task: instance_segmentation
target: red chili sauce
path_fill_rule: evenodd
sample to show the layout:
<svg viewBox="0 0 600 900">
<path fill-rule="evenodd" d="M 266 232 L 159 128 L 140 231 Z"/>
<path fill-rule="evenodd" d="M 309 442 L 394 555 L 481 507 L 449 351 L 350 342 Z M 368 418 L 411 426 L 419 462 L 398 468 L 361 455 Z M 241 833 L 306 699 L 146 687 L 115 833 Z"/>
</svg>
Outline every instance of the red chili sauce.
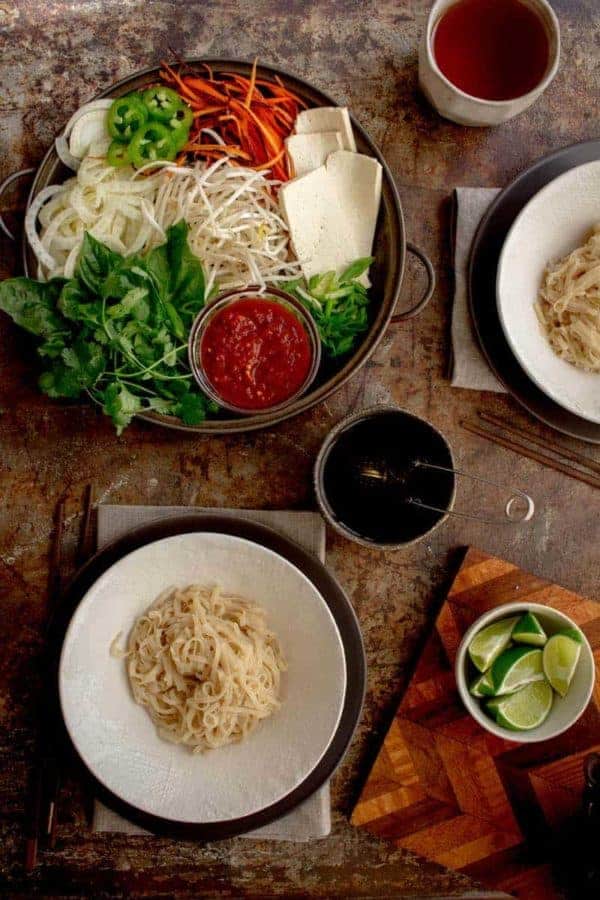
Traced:
<svg viewBox="0 0 600 900">
<path fill-rule="evenodd" d="M 312 360 L 312 353 L 309 338 L 299 319 L 282 304 L 268 299 L 250 297 L 233 302 L 214 315 L 206 328 L 200 347 L 200 363 L 210 384 L 225 402 L 242 409 L 259 410 L 274 406 L 288 399 L 302 386 L 308 375 Z"/>
<path fill-rule="evenodd" d="M 442 15 L 435 28 L 433 39 L 434 56 L 441 71 L 457 87 L 471 96 L 487 100 L 500 101 L 516 98 L 525 95 L 539 84 L 546 72 L 549 56 L 549 43 L 543 23 L 537 13 L 519 0 L 459 0 Z"/>
</svg>

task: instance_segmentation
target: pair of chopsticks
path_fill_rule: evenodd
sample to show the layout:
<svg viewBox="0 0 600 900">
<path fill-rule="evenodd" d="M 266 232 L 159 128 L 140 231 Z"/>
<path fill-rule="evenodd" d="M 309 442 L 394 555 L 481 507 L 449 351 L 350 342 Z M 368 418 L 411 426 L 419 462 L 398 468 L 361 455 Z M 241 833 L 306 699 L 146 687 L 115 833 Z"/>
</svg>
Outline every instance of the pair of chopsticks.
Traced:
<svg viewBox="0 0 600 900">
<path fill-rule="evenodd" d="M 46 715 L 41 711 L 34 768 L 32 775 L 31 795 L 26 824 L 26 842 L 25 869 L 28 874 L 35 868 L 38 860 L 38 850 L 42 844 L 51 848 L 55 847 L 57 822 L 57 804 L 60 787 L 60 770 L 58 754 L 49 735 L 51 731 L 45 731 L 42 726 Z M 48 621 L 47 640 L 51 622 L 59 607 L 66 578 L 66 569 L 64 555 L 65 513 L 66 500 L 63 496 L 56 508 L 50 558 L 48 589 Z M 86 485 L 82 526 L 79 537 L 76 564 L 81 566 L 92 551 L 92 516 L 94 504 L 94 485 Z"/>
<path fill-rule="evenodd" d="M 545 440 L 490 413 L 479 411 L 478 415 L 483 424 L 478 421 L 464 420 L 460 424 L 465 430 L 477 435 L 593 487 L 600 488 L 600 463 L 557 442 Z M 486 425 L 494 426 L 490 430 Z"/>
</svg>

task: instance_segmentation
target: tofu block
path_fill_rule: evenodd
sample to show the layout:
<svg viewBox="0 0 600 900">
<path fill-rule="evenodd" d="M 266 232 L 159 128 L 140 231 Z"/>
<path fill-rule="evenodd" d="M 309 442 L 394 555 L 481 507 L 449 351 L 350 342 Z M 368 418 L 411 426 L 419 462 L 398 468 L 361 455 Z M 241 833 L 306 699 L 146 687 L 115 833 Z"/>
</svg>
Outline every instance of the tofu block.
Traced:
<svg viewBox="0 0 600 900">
<path fill-rule="evenodd" d="M 377 160 L 368 156 L 342 150 L 330 154 L 325 164 L 309 173 L 286 183 L 280 189 L 280 203 L 289 228 L 292 247 L 301 264 L 303 275 L 307 280 L 313 275 L 335 270 L 338 275 L 356 259 L 371 255 L 382 190 L 382 167 Z M 365 272 L 360 281 L 368 287 L 369 282 Z"/>
<path fill-rule="evenodd" d="M 304 134 L 335 131 L 341 133 L 342 139 L 342 148 L 349 151 L 356 152 L 356 145 L 348 109 L 344 107 L 318 107 L 318 108 L 303 110 L 298 114 L 295 125 L 295 133 Z"/>
<path fill-rule="evenodd" d="M 295 176 L 299 177 L 312 171 L 325 163 L 329 154 L 343 148 L 342 136 L 340 131 L 294 134 L 285 140 L 286 149 L 293 164 Z"/>
</svg>

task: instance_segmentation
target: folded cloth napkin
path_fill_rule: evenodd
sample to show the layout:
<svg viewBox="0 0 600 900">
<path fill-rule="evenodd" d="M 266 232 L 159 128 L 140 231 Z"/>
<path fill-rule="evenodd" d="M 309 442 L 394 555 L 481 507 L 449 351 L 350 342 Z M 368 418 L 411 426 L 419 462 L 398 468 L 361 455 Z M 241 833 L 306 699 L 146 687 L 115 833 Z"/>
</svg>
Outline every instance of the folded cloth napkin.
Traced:
<svg viewBox="0 0 600 900">
<path fill-rule="evenodd" d="M 499 193 L 499 189 L 475 188 L 459 188 L 454 191 L 453 199 L 454 203 L 451 238 L 453 242 L 455 283 L 451 330 L 452 354 L 450 372 L 452 385 L 456 387 L 505 393 L 505 390 L 493 374 L 481 351 L 474 329 L 468 303 L 468 266 L 471 247 L 478 225 L 492 201 Z"/>
<path fill-rule="evenodd" d="M 322 518 L 317 513 L 303 512 L 208 509 L 184 507 L 156 506 L 123 506 L 102 504 L 98 509 L 97 545 L 99 549 L 133 528 L 159 518 L 170 518 L 193 514 L 213 512 L 229 516 L 243 517 L 268 526 L 294 540 L 323 561 L 325 557 L 325 527 Z M 272 823 L 242 836 L 246 838 L 281 840 L 304 842 L 329 835 L 331 829 L 330 792 L 328 782 L 293 811 Z M 145 830 L 95 800 L 92 826 L 94 831 L 134 834 L 150 834 Z"/>
</svg>

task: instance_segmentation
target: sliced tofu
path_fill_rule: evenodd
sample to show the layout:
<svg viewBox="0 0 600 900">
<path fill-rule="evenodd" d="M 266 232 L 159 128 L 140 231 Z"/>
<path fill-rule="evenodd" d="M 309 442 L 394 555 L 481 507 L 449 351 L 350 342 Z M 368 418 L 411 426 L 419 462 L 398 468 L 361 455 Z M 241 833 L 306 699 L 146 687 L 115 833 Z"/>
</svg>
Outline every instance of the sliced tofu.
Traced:
<svg viewBox="0 0 600 900">
<path fill-rule="evenodd" d="M 285 140 L 286 149 L 294 167 L 295 176 L 299 177 L 308 173 L 324 164 L 331 153 L 343 148 L 342 136 L 339 131 L 294 134 Z"/>
<path fill-rule="evenodd" d="M 342 150 L 330 154 L 325 165 L 284 184 L 280 190 L 280 202 L 289 227 L 292 246 L 301 264 L 304 276 L 307 280 L 313 275 L 335 270 L 338 275 L 356 259 L 371 255 L 382 190 L 382 167 L 375 158 Z M 368 287 L 369 282 L 365 273 L 359 280 Z"/>
<path fill-rule="evenodd" d="M 348 109 L 344 107 L 321 107 L 302 111 L 298 114 L 295 125 L 295 133 L 304 134 L 324 132 L 341 132 L 343 149 L 356 152 L 356 145 Z"/>
</svg>

